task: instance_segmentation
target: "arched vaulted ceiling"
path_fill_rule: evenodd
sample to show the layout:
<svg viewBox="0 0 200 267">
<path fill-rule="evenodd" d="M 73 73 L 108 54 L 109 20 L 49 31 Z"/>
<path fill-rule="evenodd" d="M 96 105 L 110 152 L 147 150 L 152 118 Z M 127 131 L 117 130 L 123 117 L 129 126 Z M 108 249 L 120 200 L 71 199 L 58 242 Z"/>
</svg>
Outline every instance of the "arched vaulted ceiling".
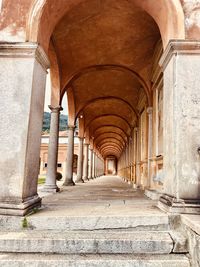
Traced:
<svg viewBox="0 0 200 267">
<path fill-rule="evenodd" d="M 134 5 L 134 1 L 112 0 L 97 1 L 91 0 L 86 0 L 75 6 L 67 13 L 62 18 L 56 26 L 52 35 L 51 39 L 55 49 L 60 70 L 61 96 L 68 90 L 73 93 L 73 104 L 76 119 L 81 115 L 84 119 L 84 130 L 91 135 L 87 138 L 94 141 L 94 146 L 103 156 L 112 155 L 119 157 L 130 135 L 132 130 L 138 124 L 139 111 L 138 104 L 141 93 L 145 96 L 147 105 L 151 105 L 151 81 L 152 63 L 154 51 L 156 44 L 160 38 L 160 33 L 157 25 L 151 16 L 138 6 Z M 67 104 L 71 105 L 70 100 Z"/>
</svg>

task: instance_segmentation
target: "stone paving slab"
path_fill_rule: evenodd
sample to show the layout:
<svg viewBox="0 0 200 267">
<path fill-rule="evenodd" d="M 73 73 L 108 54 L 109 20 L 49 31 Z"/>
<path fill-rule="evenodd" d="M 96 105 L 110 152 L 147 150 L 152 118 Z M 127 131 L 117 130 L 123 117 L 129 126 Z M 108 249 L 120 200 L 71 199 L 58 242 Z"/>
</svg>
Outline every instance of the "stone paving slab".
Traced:
<svg viewBox="0 0 200 267">
<path fill-rule="evenodd" d="M 114 176 L 105 176 L 89 181 L 83 184 L 79 184 L 73 187 L 65 187 L 61 188 L 61 192 L 56 194 L 48 194 L 43 197 L 43 208 L 40 212 L 32 216 L 46 216 L 44 215 L 53 216 L 66 216 L 99 215 L 120 215 L 120 216 L 136 214 L 150 214 L 152 215 L 157 214 L 167 216 L 156 207 L 157 202 L 151 200 L 144 196 L 144 192 L 139 190 L 135 190 L 132 186 L 123 181 L 120 177 Z"/>
</svg>

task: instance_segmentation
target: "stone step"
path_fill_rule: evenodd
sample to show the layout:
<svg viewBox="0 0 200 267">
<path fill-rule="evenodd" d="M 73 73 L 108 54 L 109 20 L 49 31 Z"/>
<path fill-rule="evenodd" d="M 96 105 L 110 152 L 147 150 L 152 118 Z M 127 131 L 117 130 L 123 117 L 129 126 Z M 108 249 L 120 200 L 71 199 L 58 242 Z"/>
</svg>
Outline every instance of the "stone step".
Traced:
<svg viewBox="0 0 200 267">
<path fill-rule="evenodd" d="M 143 215 L 139 214 L 123 216 L 85 216 L 46 216 L 38 214 L 33 215 L 23 218 L 12 216 L 0 216 L 0 224 L 1 230 L 14 230 L 12 231 L 21 230 L 23 227 L 26 228 L 38 230 L 95 230 L 110 229 L 120 229 L 118 230 L 127 229 L 139 231 L 156 231 L 154 230 L 163 231 L 167 231 L 169 228 L 169 220 L 168 215 L 162 213 L 158 214 L 153 214 Z"/>
<path fill-rule="evenodd" d="M 174 243 L 169 233 L 165 232 L 136 232 L 94 231 L 23 231 L 21 232 L 0 232 L 0 252 L 11 252 L 34 253 L 48 253 L 71 254 L 146 254 L 168 254 L 173 251 Z"/>
<path fill-rule="evenodd" d="M 174 254 L 164 255 L 119 255 L 120 254 L 112 255 L 106 255 L 108 254 L 100 255 L 75 255 L 41 254 L 29 254 L 31 253 L 24 254 L 6 253 L 2 253 L 0 256 L 0 266 L 9 267 L 72 267 L 128 267 L 191 267 L 188 258 L 184 255 L 178 255 Z"/>
</svg>

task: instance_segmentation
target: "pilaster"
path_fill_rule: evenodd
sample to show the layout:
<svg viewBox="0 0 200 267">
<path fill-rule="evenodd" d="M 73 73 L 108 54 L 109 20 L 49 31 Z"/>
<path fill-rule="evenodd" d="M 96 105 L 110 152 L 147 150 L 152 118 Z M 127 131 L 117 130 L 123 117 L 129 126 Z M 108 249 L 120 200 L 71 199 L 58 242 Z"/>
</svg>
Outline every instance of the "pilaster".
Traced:
<svg viewBox="0 0 200 267">
<path fill-rule="evenodd" d="M 37 188 L 39 169 L 39 163 L 42 123 L 44 104 L 46 73 L 49 66 L 48 58 L 42 48 L 36 43 L 25 43 L 0 43 L 0 112 L 1 116 L 0 139 L 0 155 L 4 155 L 0 159 L 0 180 L 1 184 L 0 193 L 0 214 L 23 215 L 27 213 L 32 209 L 41 205 L 41 200 L 37 193 Z"/>
<path fill-rule="evenodd" d="M 200 158 L 197 150 L 200 143 L 200 103 L 199 92 L 200 77 L 199 73 L 200 65 L 200 42 L 196 41 L 192 41 L 172 40 L 168 45 L 160 61 L 164 72 L 164 129 L 164 163 L 163 161 L 165 179 L 164 180 L 164 190 L 165 194 L 160 198 L 159 207 L 167 211 L 181 213 L 200 213 L 200 193 L 199 189 L 200 185 Z"/>
</svg>

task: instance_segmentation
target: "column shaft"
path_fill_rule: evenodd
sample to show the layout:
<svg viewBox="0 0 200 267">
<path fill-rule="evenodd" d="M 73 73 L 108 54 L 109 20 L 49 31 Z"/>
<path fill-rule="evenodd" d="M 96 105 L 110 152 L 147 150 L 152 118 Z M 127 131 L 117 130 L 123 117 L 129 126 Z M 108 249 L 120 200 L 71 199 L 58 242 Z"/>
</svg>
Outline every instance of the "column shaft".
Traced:
<svg viewBox="0 0 200 267">
<path fill-rule="evenodd" d="M 84 139 L 80 137 L 79 138 L 79 150 L 78 159 L 77 174 L 77 178 L 76 182 L 82 182 L 83 184 L 84 180 L 82 179 L 83 173 L 83 141 Z"/>
<path fill-rule="evenodd" d="M 89 180 L 88 175 L 88 154 L 89 144 L 84 144 L 84 156 L 83 171 L 83 180 Z"/>
<path fill-rule="evenodd" d="M 68 129 L 68 146 L 67 153 L 66 166 L 66 170 L 65 174 L 66 174 L 65 180 L 63 185 L 66 186 L 71 186 L 75 185 L 75 184 L 73 180 L 73 164 L 74 146 L 74 132 L 75 126 L 69 126 Z"/>
<path fill-rule="evenodd" d="M 152 156 L 153 140 L 153 130 L 152 117 L 153 109 L 152 107 L 148 107 L 147 109 L 148 117 L 148 183 L 147 183 L 149 188 L 150 186 L 151 188 L 152 183 L 151 178 L 151 160 Z"/>
<path fill-rule="evenodd" d="M 90 148 L 90 164 L 89 168 L 90 166 L 89 173 L 89 179 L 92 179 L 93 177 L 93 149 Z"/>
<path fill-rule="evenodd" d="M 43 191 L 53 192 L 57 192 L 60 190 L 59 189 L 56 184 L 57 165 L 58 149 L 59 122 L 59 118 L 61 107 L 56 107 L 48 106 L 51 110 L 51 114 L 50 133 L 48 149 L 48 158 L 47 171 L 47 175 Z"/>
</svg>

